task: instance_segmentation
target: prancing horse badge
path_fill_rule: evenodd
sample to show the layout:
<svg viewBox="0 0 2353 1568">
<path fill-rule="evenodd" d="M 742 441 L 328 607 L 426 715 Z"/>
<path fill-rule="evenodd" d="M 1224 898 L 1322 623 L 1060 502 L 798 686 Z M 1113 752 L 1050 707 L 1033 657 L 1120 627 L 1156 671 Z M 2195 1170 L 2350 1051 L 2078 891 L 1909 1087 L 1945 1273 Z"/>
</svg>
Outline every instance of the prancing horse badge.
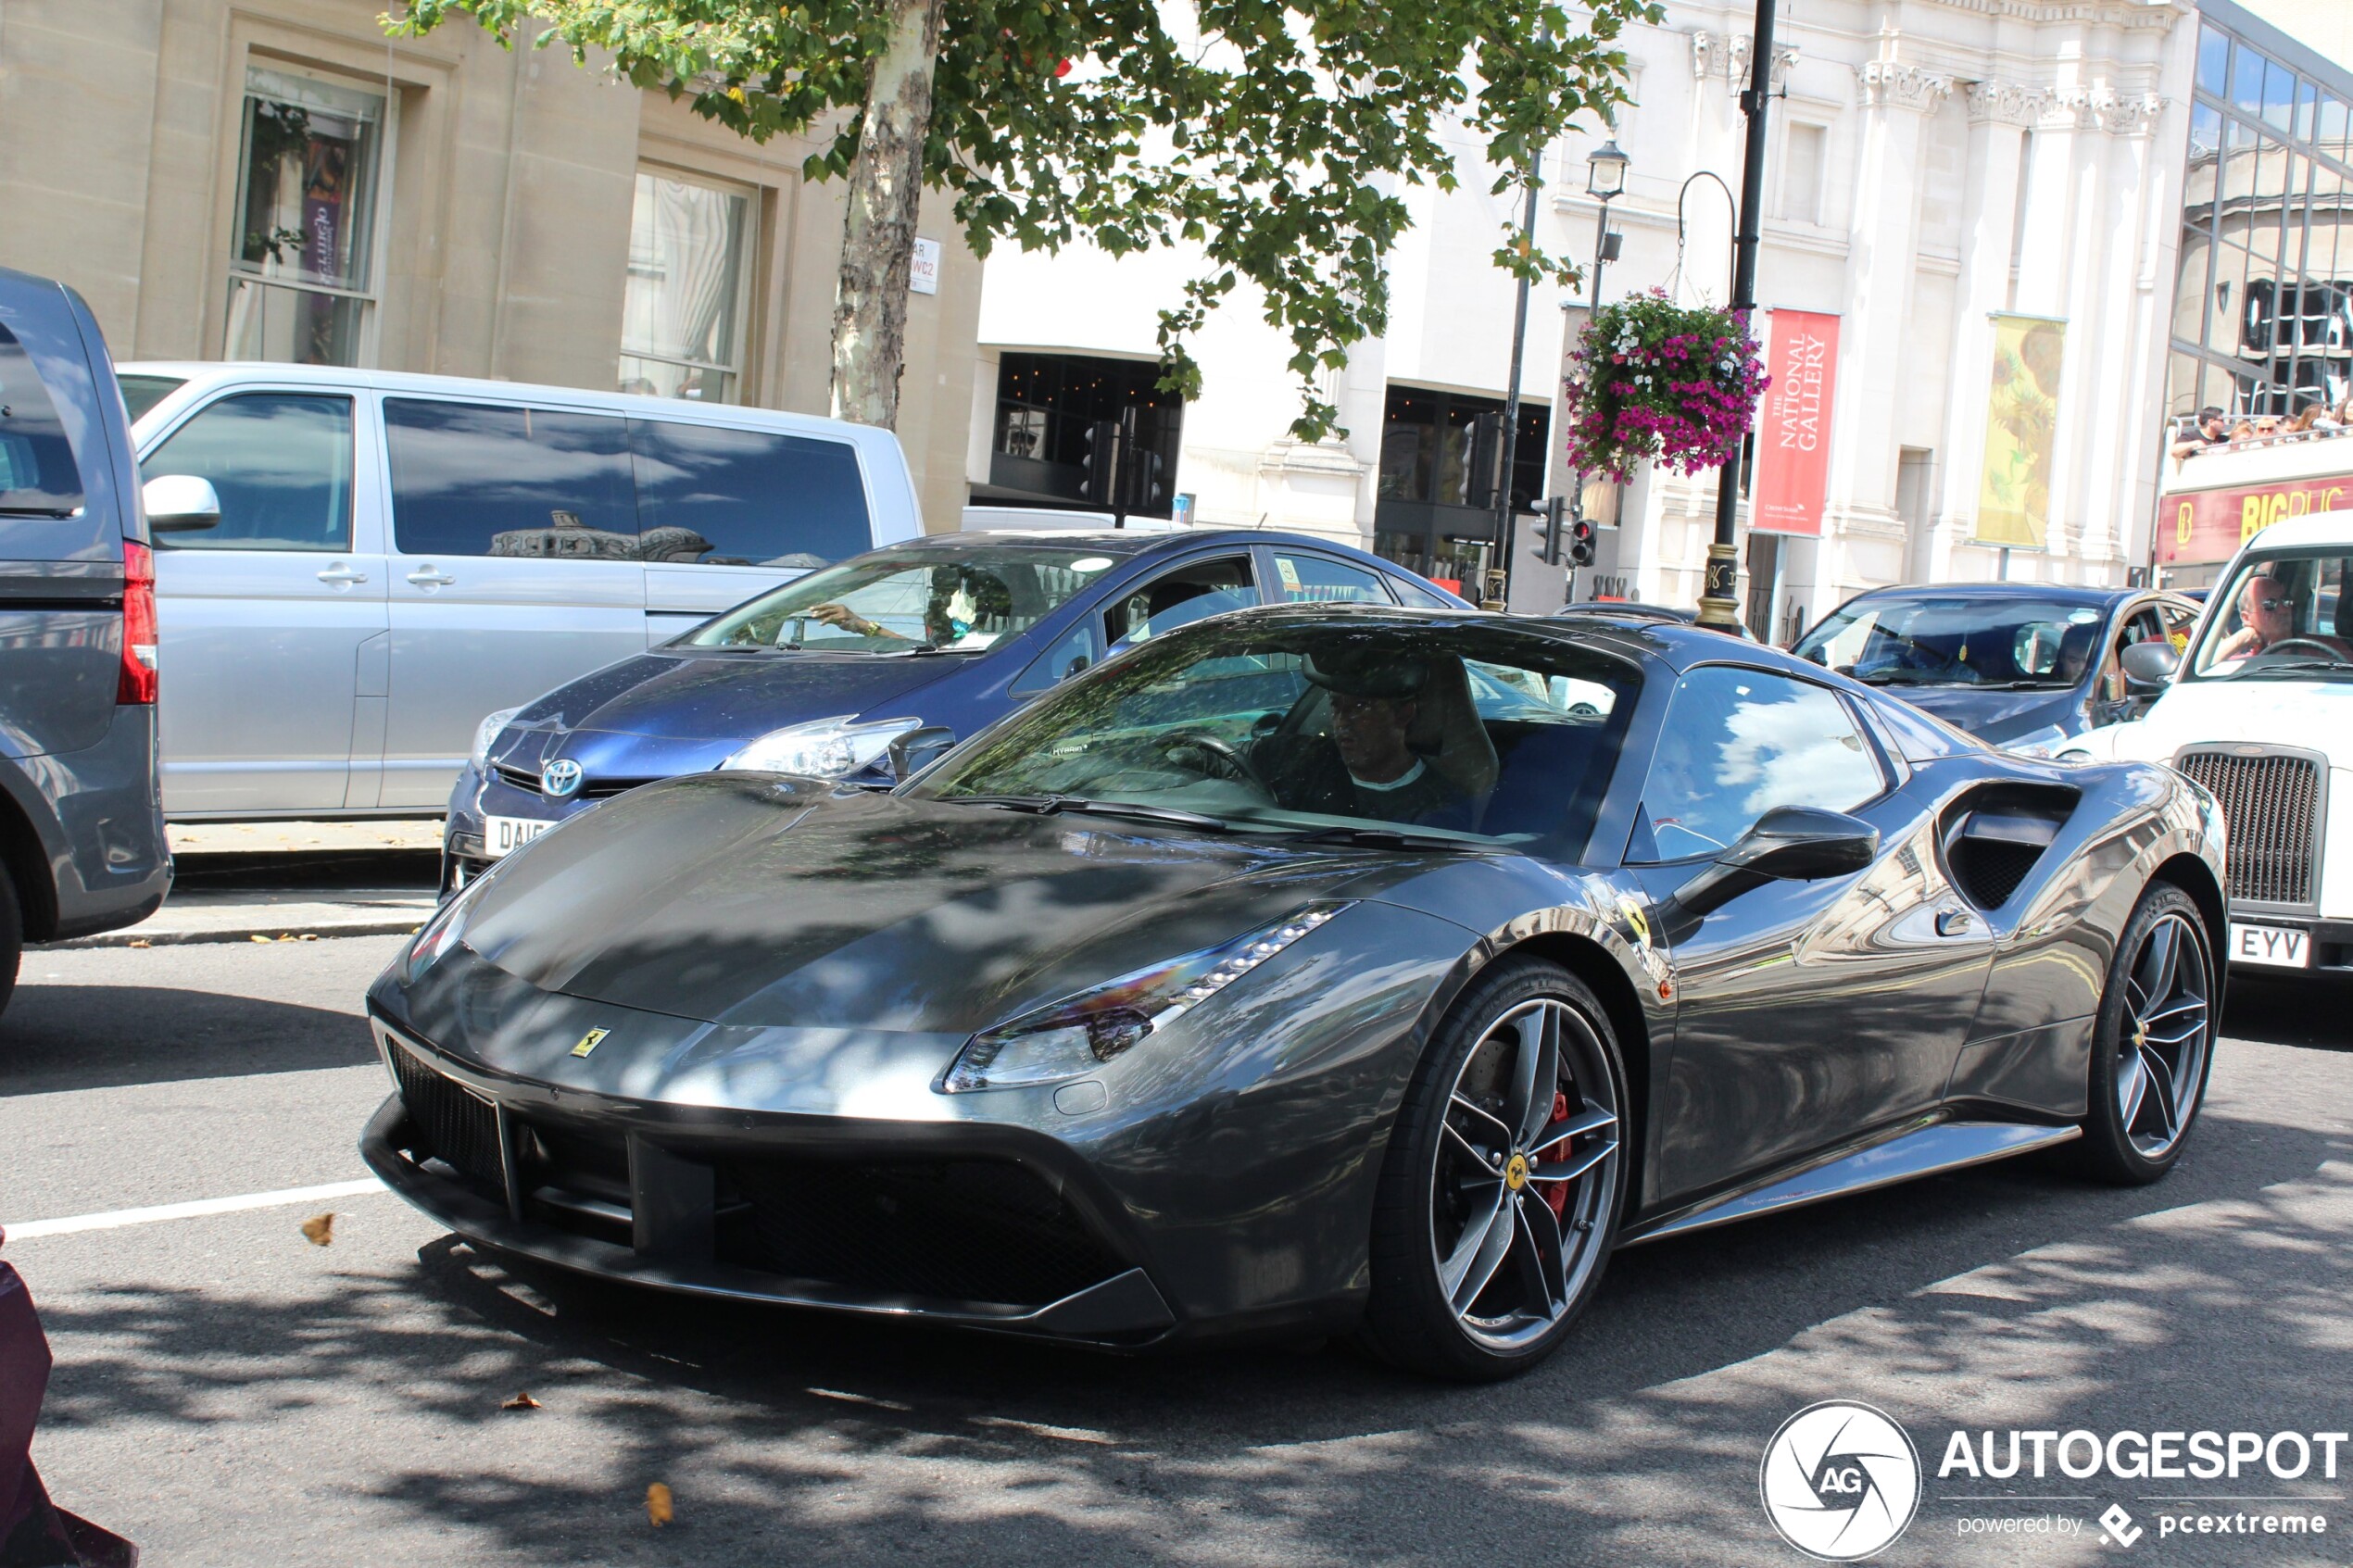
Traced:
<svg viewBox="0 0 2353 1568">
<path fill-rule="evenodd" d="M 595 1028 L 587 1032 L 572 1049 L 570 1055 L 575 1058 L 587 1058 L 608 1035 L 610 1031 L 603 1028 Z"/>
</svg>

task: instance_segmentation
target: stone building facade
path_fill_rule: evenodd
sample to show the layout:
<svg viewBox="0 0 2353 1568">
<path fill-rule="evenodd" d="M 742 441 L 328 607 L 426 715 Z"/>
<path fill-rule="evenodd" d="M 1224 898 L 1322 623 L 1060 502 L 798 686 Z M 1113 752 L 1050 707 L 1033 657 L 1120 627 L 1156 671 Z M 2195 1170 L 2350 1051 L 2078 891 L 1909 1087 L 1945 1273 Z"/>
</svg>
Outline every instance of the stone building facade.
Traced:
<svg viewBox="0 0 2353 1568">
<path fill-rule="evenodd" d="M 0 30 L 0 264 L 64 280 L 89 298 L 118 359 L 323 358 L 388 369 L 706 396 L 816 413 L 828 411 L 831 319 L 843 215 L 841 182 L 803 183 L 804 142 L 754 144 L 556 50 L 506 49 L 471 23 L 393 40 L 378 25 L 384 0 L 6 0 Z M 922 226 L 940 245 L 936 291 L 912 298 L 900 429 L 931 527 L 952 527 L 962 506 L 980 270 L 940 210 Z"/>
</svg>

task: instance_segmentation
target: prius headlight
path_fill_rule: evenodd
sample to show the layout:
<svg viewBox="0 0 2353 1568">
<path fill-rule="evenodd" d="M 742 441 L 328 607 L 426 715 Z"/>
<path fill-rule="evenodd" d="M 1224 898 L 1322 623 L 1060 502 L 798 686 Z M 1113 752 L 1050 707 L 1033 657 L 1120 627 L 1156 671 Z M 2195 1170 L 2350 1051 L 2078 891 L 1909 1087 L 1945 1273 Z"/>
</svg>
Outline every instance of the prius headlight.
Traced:
<svg viewBox="0 0 2353 1568">
<path fill-rule="evenodd" d="M 478 724 L 469 759 L 478 772 L 486 766 L 489 750 L 508 725 L 521 710 L 521 707 L 511 707 L 495 711 L 485 716 Z"/>
<path fill-rule="evenodd" d="M 412 939 L 399 964 L 403 982 L 414 983 L 459 943 L 472 907 L 492 878 L 485 872 L 441 905 Z"/>
<path fill-rule="evenodd" d="M 1227 942 L 1124 975 L 977 1033 L 964 1047 L 940 1084 L 943 1092 L 954 1093 L 1057 1083 L 1093 1072 L 1332 919 L 1346 903 L 1311 904 L 1280 921 Z"/>
<path fill-rule="evenodd" d="M 720 763 L 720 769 L 780 772 L 815 778 L 837 778 L 860 771 L 884 757 L 893 741 L 923 725 L 920 718 L 902 718 L 858 722 L 852 714 L 784 727 L 756 738 Z"/>
</svg>

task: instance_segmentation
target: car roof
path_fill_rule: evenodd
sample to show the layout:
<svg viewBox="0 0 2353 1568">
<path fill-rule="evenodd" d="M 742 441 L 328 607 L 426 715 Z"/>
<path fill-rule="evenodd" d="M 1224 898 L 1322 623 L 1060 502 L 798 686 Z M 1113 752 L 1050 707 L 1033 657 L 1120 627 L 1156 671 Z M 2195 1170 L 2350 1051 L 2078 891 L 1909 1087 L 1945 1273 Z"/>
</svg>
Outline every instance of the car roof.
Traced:
<svg viewBox="0 0 2353 1568">
<path fill-rule="evenodd" d="M 2103 606 L 2149 590 L 2049 583 L 1995 582 L 1959 582 L 1944 583 L 1899 584 L 1867 590 L 1845 602 L 1918 596 L 1946 598 L 1979 598 L 1993 600 L 2029 598 L 2088 606 Z"/>
<path fill-rule="evenodd" d="M 2309 547 L 2315 546 L 2353 546 L 2353 510 L 2338 510 L 2284 520 L 2266 526 L 2246 542 L 2244 547 L 2250 552 Z"/>
</svg>

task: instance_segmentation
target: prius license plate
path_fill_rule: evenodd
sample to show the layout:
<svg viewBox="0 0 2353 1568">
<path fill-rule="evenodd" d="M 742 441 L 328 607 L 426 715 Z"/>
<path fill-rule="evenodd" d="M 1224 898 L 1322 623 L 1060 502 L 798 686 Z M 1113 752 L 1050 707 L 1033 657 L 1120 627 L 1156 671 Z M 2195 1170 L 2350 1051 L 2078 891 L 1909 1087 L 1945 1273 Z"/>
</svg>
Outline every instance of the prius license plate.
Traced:
<svg viewBox="0 0 2353 1568">
<path fill-rule="evenodd" d="M 490 859 L 501 858 L 557 824 L 552 821 L 538 819 L 521 819 L 493 815 L 486 817 L 484 830 L 484 851 Z"/>
<path fill-rule="evenodd" d="M 2237 963 L 2277 967 L 2308 968 L 2310 962 L 2310 940 L 2309 932 L 2294 928 L 2232 922 L 2229 960 Z"/>
</svg>

